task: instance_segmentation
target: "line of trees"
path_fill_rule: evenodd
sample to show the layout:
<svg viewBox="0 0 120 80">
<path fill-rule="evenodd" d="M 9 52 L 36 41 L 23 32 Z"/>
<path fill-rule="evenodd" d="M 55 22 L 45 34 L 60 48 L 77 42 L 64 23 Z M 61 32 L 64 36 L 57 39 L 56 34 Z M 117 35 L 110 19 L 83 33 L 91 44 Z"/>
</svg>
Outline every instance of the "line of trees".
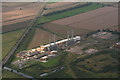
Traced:
<svg viewBox="0 0 120 80">
<path fill-rule="evenodd" d="M 83 5 L 78 5 L 74 7 L 61 10 L 52 12 L 45 14 L 42 15 L 44 16 L 48 16 L 53 15 L 64 12 L 75 9 L 87 6 L 91 5 L 93 3 L 87 3 Z"/>
<path fill-rule="evenodd" d="M 93 31 L 85 35 L 85 37 L 87 37 L 93 34 L 100 32 L 102 30 L 95 30 L 97 31 Z"/>
<path fill-rule="evenodd" d="M 104 32 L 109 32 L 113 34 L 118 34 L 119 36 L 120 32 L 117 30 L 112 30 L 108 28 L 106 29 L 101 30 Z"/>
<path fill-rule="evenodd" d="M 102 31 L 103 32 L 111 32 L 109 33 L 120 35 L 120 31 L 118 30 L 112 30 L 108 28 L 106 29 L 99 30 L 101 29 L 99 29 L 95 31 L 91 32 L 85 35 L 87 36 L 84 37 L 87 37 L 91 35 Z"/>
</svg>

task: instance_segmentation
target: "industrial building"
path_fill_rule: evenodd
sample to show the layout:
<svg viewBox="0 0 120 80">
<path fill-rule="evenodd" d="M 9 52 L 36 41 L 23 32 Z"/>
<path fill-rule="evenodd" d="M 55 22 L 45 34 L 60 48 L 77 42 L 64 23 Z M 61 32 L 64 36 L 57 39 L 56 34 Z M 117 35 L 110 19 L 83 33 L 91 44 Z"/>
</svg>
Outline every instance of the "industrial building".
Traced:
<svg viewBox="0 0 120 80">
<path fill-rule="evenodd" d="M 49 40 L 49 44 L 44 45 L 33 49 L 27 50 L 22 51 L 17 54 L 16 57 L 17 57 L 28 60 L 34 60 L 32 59 L 42 62 L 47 62 L 49 57 L 57 55 L 57 54 L 59 51 L 67 49 L 67 47 L 68 47 L 75 44 L 79 41 L 80 41 L 81 36 L 80 38 L 80 36 L 76 36 L 74 37 L 72 33 L 71 38 L 68 33 L 68 37 L 65 39 L 57 41 L 55 39 L 55 34 L 54 36 L 53 40 L 54 38 L 54 42 L 50 43 L 52 42 Z"/>
</svg>

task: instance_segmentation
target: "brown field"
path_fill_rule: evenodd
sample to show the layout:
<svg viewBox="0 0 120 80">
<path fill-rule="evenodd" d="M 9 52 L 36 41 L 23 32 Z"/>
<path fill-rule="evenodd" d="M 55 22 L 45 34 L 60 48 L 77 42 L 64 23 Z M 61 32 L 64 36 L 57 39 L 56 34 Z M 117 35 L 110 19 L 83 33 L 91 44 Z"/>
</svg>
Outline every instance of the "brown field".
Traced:
<svg viewBox="0 0 120 80">
<path fill-rule="evenodd" d="M 119 7 L 119 4 L 114 4 L 113 7 Z"/>
<path fill-rule="evenodd" d="M 118 25 L 118 8 L 110 7 L 102 7 L 104 8 L 100 8 L 96 10 L 90 11 L 89 12 L 80 14 L 73 16 L 62 19 L 61 19 L 51 22 L 52 23 L 63 25 L 67 25 L 72 27 L 75 28 L 81 28 L 85 29 L 94 30 L 106 28 L 111 27 L 117 25 Z"/>
<path fill-rule="evenodd" d="M 18 23 L 30 20 L 34 19 L 33 18 L 33 16 L 25 18 L 24 18 L 11 21 L 5 22 L 3 22 L 3 28 L 6 24 L 7 25 Z"/>
<path fill-rule="evenodd" d="M 34 36 L 31 42 L 28 47 L 28 49 L 29 49 L 42 45 L 50 43 L 49 42 L 49 37 L 53 38 L 53 34 L 50 33 L 50 32 L 43 30 L 39 28 L 36 28 Z M 56 35 L 56 40 L 59 40 L 60 38 L 61 37 L 57 37 Z M 52 42 L 54 41 L 52 40 L 51 40 Z"/>
<path fill-rule="evenodd" d="M 2 12 L 8 12 L 12 11 L 19 10 L 19 8 L 22 8 L 22 10 L 27 9 L 31 10 L 29 9 L 35 7 L 34 9 L 37 8 L 40 3 L 36 3 L 28 2 L 3 2 L 2 4 L 2 8 L 3 8 Z"/>
<path fill-rule="evenodd" d="M 50 31 L 53 32 L 56 34 L 63 35 L 66 39 L 67 35 L 66 37 L 68 30 L 70 30 L 68 31 L 74 30 L 74 35 L 81 35 L 85 34 L 89 32 L 91 32 L 91 30 L 76 28 L 75 28 L 67 26 L 61 25 L 51 23 L 47 23 L 42 26 L 43 27 L 48 30 L 50 30 L 48 31 L 46 31 L 39 28 L 36 28 L 34 36 L 28 47 L 28 49 L 29 49 L 42 45 L 49 43 L 49 37 L 53 37 L 53 34 L 49 32 Z M 59 40 L 64 38 L 56 36 L 56 40 Z M 53 43 L 53 40 L 52 41 Z"/>
<path fill-rule="evenodd" d="M 12 3 L 14 2 L 8 3 L 9 2 L 4 2 L 3 1 L 2 6 L 7 7 L 13 7 L 26 4 L 30 4 L 27 2 L 16 2 Z"/>
<path fill-rule="evenodd" d="M 14 16 L 3 18 L 3 22 L 11 20 L 18 19 L 26 17 L 30 17 L 34 15 L 32 12 L 31 14 L 27 14 L 23 15 Z"/>
<path fill-rule="evenodd" d="M 66 6 L 62 7 L 59 7 L 59 6 L 52 9 L 45 10 L 43 14 L 45 14 L 53 12 L 62 10 L 74 7 L 79 5 L 83 5 L 87 3 L 83 2 L 79 3 L 80 2 L 75 3 L 69 2 L 69 6 L 67 3 Z M 48 3 L 48 5 L 49 5 L 49 4 Z"/>
<path fill-rule="evenodd" d="M 8 7 L 5 7 L 3 5 L 3 14 L 2 12 L 3 19 L 3 23 L 4 21 L 3 25 L 7 25 L 16 23 L 25 21 L 25 19 L 26 21 L 25 17 L 29 19 L 26 20 L 32 19 L 34 18 L 34 15 L 36 15 L 40 6 L 40 4 L 38 3 L 33 3 L 23 4 L 21 5 L 23 6 L 19 5 L 19 2 L 18 5 Z M 21 8 L 22 8 L 22 10 L 18 9 Z M 7 5 L 10 6 L 8 5 L 12 3 L 10 3 Z M 14 2 L 13 4 L 15 4 Z M 11 22 L 8 22 L 9 21 Z"/>
<path fill-rule="evenodd" d="M 2 23 L 3 27 L 3 32 L 5 32 L 13 30 L 27 27 L 31 20 L 33 19 L 40 9 L 41 8 L 44 6 L 42 4 L 44 3 L 39 3 L 25 2 L 21 3 L 23 2 L 19 3 L 15 2 L 8 3 L 10 2 L 7 2 L 2 4 L 3 8 L 2 14 L 3 24 Z M 22 8 L 22 10 L 19 9 Z"/>
<path fill-rule="evenodd" d="M 55 3 L 49 4 L 45 7 L 48 8 L 53 8 L 63 6 L 73 3 L 76 3 L 74 2 L 57 2 Z"/>
<path fill-rule="evenodd" d="M 15 24 L 5 25 L 2 27 L 2 31 L 3 33 L 6 32 L 15 30 L 25 28 L 28 26 L 28 22 L 29 24 L 31 20 L 27 20 L 27 21 L 20 22 Z"/>
<path fill-rule="evenodd" d="M 75 28 L 70 26 L 58 25 L 60 24 L 47 23 L 48 24 L 44 24 L 43 27 L 49 30 L 62 35 L 67 35 L 67 32 L 73 30 L 74 31 L 74 35 L 82 35 L 92 31 L 93 30 L 89 30 L 80 28 Z"/>
</svg>

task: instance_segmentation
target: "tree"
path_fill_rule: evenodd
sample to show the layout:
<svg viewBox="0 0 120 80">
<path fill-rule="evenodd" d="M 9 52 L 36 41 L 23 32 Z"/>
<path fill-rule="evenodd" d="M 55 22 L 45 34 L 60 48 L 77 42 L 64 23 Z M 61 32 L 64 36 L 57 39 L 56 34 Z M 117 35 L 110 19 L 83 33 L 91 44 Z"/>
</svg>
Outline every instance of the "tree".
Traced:
<svg viewBox="0 0 120 80">
<path fill-rule="evenodd" d="M 22 10 L 22 8 L 19 9 Z"/>
</svg>

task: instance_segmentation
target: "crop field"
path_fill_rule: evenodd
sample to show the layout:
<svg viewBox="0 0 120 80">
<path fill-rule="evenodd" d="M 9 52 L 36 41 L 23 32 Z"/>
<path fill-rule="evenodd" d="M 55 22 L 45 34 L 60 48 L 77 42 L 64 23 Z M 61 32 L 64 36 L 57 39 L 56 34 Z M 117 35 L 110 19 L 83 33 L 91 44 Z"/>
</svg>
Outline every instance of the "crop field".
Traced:
<svg viewBox="0 0 120 80">
<path fill-rule="evenodd" d="M 2 27 L 2 31 L 3 33 L 16 30 L 18 29 L 22 29 L 28 27 L 28 25 L 31 21 L 32 20 L 28 20 L 26 21 L 17 23 L 8 25 L 6 25 Z"/>
<path fill-rule="evenodd" d="M 45 15 L 46 14 L 54 12 L 63 10 L 76 7 L 77 6 L 83 5 L 87 3 L 85 3 L 81 2 L 83 3 L 76 2 L 78 3 L 68 2 L 63 2 L 66 3 L 70 3 L 62 6 L 58 6 L 60 5 L 57 6 L 56 4 L 56 6 L 51 9 L 44 10 L 43 14 Z M 48 3 L 48 5 L 49 5 L 49 4 Z M 47 7 L 46 6 L 46 8 L 47 8 Z M 49 8 L 49 7 L 48 6 L 48 8 Z"/>
<path fill-rule="evenodd" d="M 22 34 L 23 34 L 24 30 L 25 29 L 21 29 L 19 30 L 18 30 L 6 33 L 2 34 L 2 41 L 3 39 L 2 46 L 2 58 L 4 58 L 10 50 L 15 44 Z"/>
<path fill-rule="evenodd" d="M 57 2 L 55 3 L 49 4 L 45 7 L 48 8 L 54 8 L 67 5 L 72 3 L 76 3 L 74 2 Z"/>
<path fill-rule="evenodd" d="M 6 25 L 11 25 L 11 22 L 13 24 L 20 23 L 26 21 L 34 19 L 33 18 L 33 16 L 24 18 L 20 19 L 22 18 L 15 20 L 4 22 L 3 23 L 3 27 Z"/>
<path fill-rule="evenodd" d="M 4 7 L 13 7 L 22 5 L 31 4 L 28 2 L 14 2 L 16 3 L 12 2 L 11 3 L 5 2 L 3 2 L 2 5 Z"/>
<path fill-rule="evenodd" d="M 50 36 L 52 40 L 50 41 L 53 42 L 53 34 L 50 32 L 43 30 L 39 28 L 36 28 L 35 31 L 35 33 L 28 47 L 28 49 L 29 49 L 42 45 L 50 43 L 49 42 L 49 38 Z M 61 38 L 56 36 L 56 40 L 59 39 Z"/>
<path fill-rule="evenodd" d="M 110 49 L 112 50 L 108 50 L 96 53 L 97 54 L 90 55 L 76 60 L 71 66 L 73 70 L 74 70 L 77 77 L 86 78 L 91 78 L 93 77 L 98 78 L 102 77 L 103 78 L 111 78 L 109 77 L 114 78 L 115 78 L 119 75 L 117 74 L 118 72 L 117 73 L 118 67 L 118 59 L 117 54 L 118 56 L 118 51 L 114 50 Z"/>
<path fill-rule="evenodd" d="M 26 28 L 28 26 L 29 20 L 30 22 L 33 18 L 34 20 L 35 15 L 38 13 L 38 9 L 39 10 L 44 6 L 42 4 L 44 3 L 33 3 L 27 2 L 29 3 L 25 2 L 27 3 L 16 3 L 16 4 L 17 5 L 13 5 L 11 4 L 15 4 L 15 3 L 15 2 L 11 3 L 3 3 L 3 9 L 2 13 L 3 25 L 2 24 L 3 28 L 3 32 L 5 32 L 18 29 L 22 28 Z"/>
<path fill-rule="evenodd" d="M 114 7 L 119 7 L 119 4 L 113 4 L 115 5 L 111 5 Z"/>
<path fill-rule="evenodd" d="M 52 23 L 63 25 L 66 25 L 71 26 L 75 28 L 80 28 L 94 30 L 106 28 L 111 27 L 117 25 L 118 25 L 118 8 L 110 7 L 102 7 L 104 8 L 95 9 L 97 10 L 90 11 L 86 13 L 80 14 L 73 16 L 67 18 L 61 19 L 51 22 Z"/>
<path fill-rule="evenodd" d="M 8 25 L 8 21 L 14 21 L 9 23 L 9 24 L 13 24 L 18 22 L 22 22 L 22 20 L 25 21 L 24 19 L 25 17 L 29 19 L 33 19 L 34 18 L 34 14 L 35 16 L 38 11 L 39 7 L 37 7 L 41 5 L 37 3 L 29 3 L 27 4 L 22 4 L 22 7 L 18 4 L 18 6 L 12 7 L 14 6 L 9 7 L 4 7 L 3 5 L 3 14 L 2 12 L 3 18 L 3 25 Z M 21 11 L 19 8 L 23 8 L 22 9 Z M 31 17 L 33 18 L 28 18 Z M 7 5 L 9 6 L 9 4 Z"/>
<path fill-rule="evenodd" d="M 74 28 L 70 26 L 61 25 L 57 24 L 49 23 L 47 23 L 43 25 L 43 27 L 49 30 L 54 32 L 55 33 L 62 35 L 64 35 L 66 39 L 67 35 L 66 37 L 68 31 L 72 31 L 73 30 L 74 31 L 74 35 L 81 35 L 86 34 L 92 31 L 93 30 L 89 30 L 80 28 Z"/>
<path fill-rule="evenodd" d="M 30 17 L 34 15 L 33 13 L 31 14 L 23 15 L 13 16 L 5 18 L 3 18 L 3 22 L 6 22 L 19 19 Z"/>
<path fill-rule="evenodd" d="M 60 13 L 54 15 L 46 16 L 41 16 L 41 19 L 37 21 L 38 24 L 43 23 L 45 23 L 59 19 L 71 16 L 78 14 L 87 12 L 93 10 L 97 9 L 104 6 L 97 4 L 92 3 L 94 4 L 92 4 L 82 7 L 71 10 L 70 10 Z"/>
</svg>

